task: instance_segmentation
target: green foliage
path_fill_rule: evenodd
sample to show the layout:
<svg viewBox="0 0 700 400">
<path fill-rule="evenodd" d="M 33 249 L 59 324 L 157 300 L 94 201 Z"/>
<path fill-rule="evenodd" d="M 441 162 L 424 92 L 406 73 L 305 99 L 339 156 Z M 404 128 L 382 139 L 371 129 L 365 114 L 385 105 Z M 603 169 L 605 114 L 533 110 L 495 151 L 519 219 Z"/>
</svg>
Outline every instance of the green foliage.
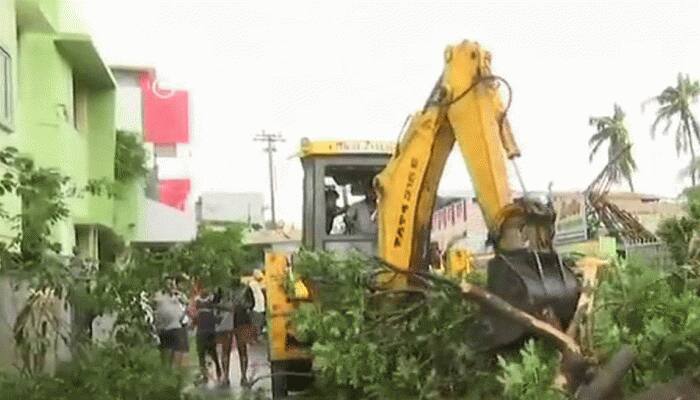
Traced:
<svg viewBox="0 0 700 400">
<path fill-rule="evenodd" d="M 658 237 L 664 242 L 672 257 L 674 262 L 678 265 L 687 264 L 690 260 L 693 240 L 697 235 L 700 225 L 700 202 L 692 197 L 689 202 L 686 216 L 672 217 L 665 220 L 659 225 L 657 232 Z"/>
<path fill-rule="evenodd" d="M 653 382 L 666 381 L 682 373 L 690 371 L 700 365 L 700 298 L 697 294 L 699 286 L 696 272 L 684 267 L 673 267 L 666 270 L 656 269 L 640 264 L 623 264 L 612 267 L 599 289 L 599 309 L 596 313 L 595 336 L 596 347 L 603 357 L 613 354 L 623 344 L 630 344 L 634 346 L 638 355 L 633 371 L 626 376 L 626 389 L 634 392 L 650 386 Z"/>
<path fill-rule="evenodd" d="M 501 373 L 498 379 L 503 384 L 504 399 L 523 400 L 563 400 L 567 398 L 566 394 L 552 387 L 552 383 L 557 371 L 557 354 L 551 346 L 547 346 L 543 343 L 530 340 L 520 351 L 518 355 L 506 358 L 499 356 L 499 365 L 501 369 Z"/>
<path fill-rule="evenodd" d="M 253 261 L 253 254 L 242 245 L 243 226 L 239 225 L 231 225 L 222 230 L 203 230 L 194 241 L 178 246 L 161 250 L 131 249 L 130 261 L 122 265 L 104 265 L 94 279 L 94 289 L 88 306 L 98 314 L 111 312 L 116 314 L 116 337 L 119 342 L 137 344 L 152 343 L 154 338 L 150 322 L 152 315 L 149 298 L 153 293 L 164 288 L 166 277 L 189 277 L 181 291 L 187 291 L 197 282 L 209 288 L 225 285 L 232 285 L 239 281 L 241 274 L 248 272 L 247 268 Z"/>
<path fill-rule="evenodd" d="M 54 256 L 60 252 L 60 246 L 51 240 L 51 229 L 70 214 L 66 199 L 82 196 L 86 193 L 93 195 L 102 195 L 110 183 L 103 180 L 90 181 L 83 187 L 79 188 L 73 185 L 69 178 L 53 168 L 38 168 L 30 158 L 19 155 L 17 149 L 9 146 L 0 150 L 0 164 L 4 170 L 0 183 L 0 195 L 12 195 L 21 199 L 21 212 L 17 215 L 10 215 L 0 210 L 0 216 L 11 223 L 16 234 L 12 241 L 2 248 L 3 268 L 29 273 L 24 278 L 33 277 L 34 286 L 47 286 L 62 290 L 61 286 L 71 286 L 59 284 L 68 277 L 65 264 Z"/>
<path fill-rule="evenodd" d="M 116 140 L 115 163 L 114 169 L 115 171 L 115 179 L 120 182 L 127 182 L 146 177 L 149 172 L 147 165 L 148 154 L 144 146 L 137 133 L 122 131 L 117 131 Z"/>
<path fill-rule="evenodd" d="M 320 384 L 326 393 L 332 388 L 352 398 L 407 398 L 428 399 L 461 398 L 467 395 L 475 399 L 489 397 L 498 393 L 498 383 L 491 371 L 496 367 L 495 360 L 475 354 L 468 341 L 468 331 L 474 327 L 474 307 L 459 295 L 455 286 L 446 285 L 438 290 L 384 291 L 373 288 L 373 278 L 378 270 L 377 262 L 354 255 L 341 259 L 326 253 L 302 253 L 295 265 L 296 273 L 318 290 L 319 303 L 302 306 L 293 318 L 300 339 L 313 341 L 314 367 L 318 372 Z"/>
<path fill-rule="evenodd" d="M 697 221 L 687 217 L 673 217 L 663 221 L 659 226 L 657 231 L 657 235 L 666 245 L 675 263 L 679 265 L 686 264 L 689 259 L 689 247 L 695 232 L 699 225 Z"/>
<path fill-rule="evenodd" d="M 217 229 L 201 229 L 196 239 L 182 247 L 175 254 L 175 262 L 181 272 L 198 279 L 206 286 L 214 286 L 228 283 L 238 279 L 243 274 L 251 273 L 257 255 L 243 245 L 243 239 L 245 224 L 227 224 Z"/>
<path fill-rule="evenodd" d="M 163 366 L 158 351 L 151 346 L 126 346 L 115 344 L 86 347 L 73 361 L 61 366 L 55 376 L 40 374 L 32 375 L 0 374 L 0 400 L 43 400 L 47 399 L 62 400 L 163 400 L 182 399 L 182 392 L 185 383 L 184 376 L 177 371 Z"/>
<path fill-rule="evenodd" d="M 165 275 L 190 275 L 207 285 L 226 284 L 233 281 L 252 260 L 250 252 L 242 247 L 242 226 L 230 225 L 219 231 L 203 231 L 194 242 L 162 251 L 133 250 L 129 261 L 116 265 L 103 261 L 98 268 L 89 268 L 62 255 L 60 246 L 52 241 L 51 232 L 56 224 L 69 215 L 68 198 L 86 195 L 112 195 L 112 182 L 103 179 L 90 181 L 80 189 L 56 169 L 37 167 L 32 160 L 19 155 L 16 149 L 10 147 L 0 150 L 0 164 L 5 171 L 0 180 L 0 195 L 13 195 L 21 199 L 23 209 L 19 215 L 0 214 L 4 218 L 13 223 L 16 234 L 12 242 L 0 248 L 2 272 L 11 273 L 34 293 L 47 294 L 35 297 L 47 305 L 65 298 L 93 316 L 106 312 L 114 312 L 117 316 L 117 340 L 131 345 L 152 344 L 150 297 L 155 291 L 163 287 Z M 49 315 L 30 303 L 22 312 L 27 318 L 18 319 L 21 323 L 14 327 L 17 344 L 25 360 L 42 360 L 46 354 L 48 337 L 38 337 L 30 331 L 49 328 L 51 332 L 62 332 L 60 319 L 44 318 L 50 326 L 42 328 L 35 323 L 37 314 Z M 122 153 L 121 161 L 128 160 L 121 172 L 136 171 L 137 160 L 145 160 L 143 154 L 139 155 L 133 139 L 121 133 L 120 148 L 130 150 Z M 29 372 L 41 370 L 41 366 L 34 362 Z"/>
<path fill-rule="evenodd" d="M 426 280 L 420 288 L 404 291 L 380 290 L 375 281 L 378 271 L 386 271 L 374 261 L 355 255 L 341 259 L 330 254 L 303 252 L 294 264 L 297 276 L 302 277 L 316 295 L 317 302 L 303 305 L 292 318 L 299 338 L 311 343 L 318 383 L 316 393 L 335 398 L 363 398 L 470 399 L 493 398 L 518 399 L 566 399 L 568 395 L 552 387 L 559 367 L 558 354 L 549 343 L 530 340 L 519 352 L 499 354 L 498 358 L 475 351 L 474 341 L 480 328 L 475 307 L 458 293 L 454 285 L 442 284 L 440 280 Z M 656 382 L 666 381 L 683 373 L 695 371 L 700 361 L 700 273 L 691 266 L 658 268 L 637 263 L 611 266 L 604 275 L 596 296 L 596 310 L 591 321 L 593 332 L 593 352 L 603 362 L 618 351 L 623 344 L 631 344 L 639 354 L 633 370 L 625 377 L 624 388 L 629 395 L 647 388 Z M 483 282 L 483 274 L 479 273 L 467 278 L 473 282 Z"/>
</svg>

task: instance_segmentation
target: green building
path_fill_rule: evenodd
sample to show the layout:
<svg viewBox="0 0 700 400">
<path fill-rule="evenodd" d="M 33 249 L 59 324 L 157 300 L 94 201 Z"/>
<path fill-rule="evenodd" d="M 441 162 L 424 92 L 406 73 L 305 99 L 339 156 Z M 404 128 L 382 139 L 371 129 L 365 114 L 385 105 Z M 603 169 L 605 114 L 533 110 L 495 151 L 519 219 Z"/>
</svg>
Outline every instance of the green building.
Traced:
<svg viewBox="0 0 700 400">
<path fill-rule="evenodd" d="M 100 55 L 87 32 L 80 25 L 76 10 L 66 0 L 0 0 L 0 146 L 14 146 L 23 154 L 33 159 L 37 166 L 57 169 L 78 187 L 82 187 L 92 180 L 115 180 L 115 168 L 117 85 L 114 76 Z M 116 241 L 135 241 L 143 230 L 144 180 L 117 183 L 117 197 L 85 195 L 69 199 L 70 216 L 57 224 L 53 233 L 55 240 L 60 243 L 62 255 L 71 255 L 74 247 L 78 248 L 82 257 L 96 260 L 113 258 Z M 8 278 L 0 275 L 0 318 L 12 324 L 23 301 L 23 294 L 12 290 Z M 6 326 L 0 328 L 0 370 L 12 363 L 13 336 Z M 15 215 L 22 209 L 19 199 L 7 196 L 1 199 L 3 210 Z M 7 240 L 16 234 L 7 223 L 0 221 L 0 240 Z M 66 351 L 56 350 L 57 357 Z"/>
<path fill-rule="evenodd" d="M 57 168 L 80 188 L 92 180 L 113 180 L 116 128 L 116 81 L 88 35 L 80 25 L 75 10 L 71 10 L 68 2 L 61 0 L 4 0 L 1 16 L 3 29 L 0 43 L 11 58 L 10 90 L 15 99 L 7 141 L 18 147 L 21 153 L 29 155 L 39 166 Z M 143 198 L 142 181 L 119 185 L 116 198 L 86 195 L 70 200 L 71 217 L 57 225 L 54 235 L 66 255 L 77 245 L 84 256 L 99 259 L 100 242 L 107 243 L 117 235 L 128 241 L 136 237 L 142 219 L 137 211 Z"/>
<path fill-rule="evenodd" d="M 17 146 L 18 137 L 16 133 L 17 117 L 17 86 L 18 80 L 16 72 L 17 66 L 17 30 L 15 5 L 13 0 L 0 2 L 0 146 Z M 11 214 L 17 214 L 20 209 L 19 199 L 6 196 L 0 199 L 3 209 Z M 0 240 L 8 240 L 14 235 L 8 223 L 0 223 Z"/>
</svg>

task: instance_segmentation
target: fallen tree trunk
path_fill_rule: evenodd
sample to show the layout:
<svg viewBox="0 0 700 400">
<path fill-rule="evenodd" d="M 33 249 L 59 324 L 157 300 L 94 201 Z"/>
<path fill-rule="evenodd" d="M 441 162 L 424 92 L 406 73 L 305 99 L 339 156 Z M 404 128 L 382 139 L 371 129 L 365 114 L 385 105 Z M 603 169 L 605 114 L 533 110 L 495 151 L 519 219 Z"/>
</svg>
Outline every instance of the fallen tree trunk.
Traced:
<svg viewBox="0 0 700 400">
<path fill-rule="evenodd" d="M 496 295 L 491 293 L 484 289 L 466 282 L 459 285 L 463 295 L 483 307 L 486 307 L 503 315 L 517 323 L 527 328 L 536 334 L 547 338 L 553 341 L 557 348 L 561 351 L 579 355 L 581 354 L 580 346 L 569 336 L 552 325 L 533 316 L 511 305 L 507 302 Z"/>
</svg>

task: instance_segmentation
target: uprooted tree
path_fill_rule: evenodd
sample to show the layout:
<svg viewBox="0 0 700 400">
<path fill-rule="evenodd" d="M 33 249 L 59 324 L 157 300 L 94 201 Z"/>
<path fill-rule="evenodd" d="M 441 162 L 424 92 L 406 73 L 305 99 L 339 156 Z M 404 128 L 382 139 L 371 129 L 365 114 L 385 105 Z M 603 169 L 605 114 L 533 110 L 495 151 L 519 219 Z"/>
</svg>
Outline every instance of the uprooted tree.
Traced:
<svg viewBox="0 0 700 400">
<path fill-rule="evenodd" d="M 424 283 L 415 289 L 397 291 L 378 288 L 373 279 L 383 268 L 382 264 L 357 256 L 341 259 L 325 253 L 304 253 L 295 265 L 295 273 L 307 281 L 317 295 L 317 303 L 303 305 L 293 318 L 300 337 L 311 343 L 318 384 L 316 390 L 327 396 L 342 398 L 410 398 L 429 399 L 448 398 L 565 399 L 574 395 L 557 381 L 562 374 L 557 348 L 563 349 L 550 334 L 545 341 L 535 337 L 518 350 L 505 351 L 497 355 L 480 352 L 474 338 L 478 336 L 480 307 L 468 291 L 477 285 L 451 283 L 442 278 L 418 277 Z M 602 269 L 590 317 L 582 323 L 590 334 L 579 346 L 585 362 L 579 372 L 579 385 L 592 378 L 592 367 L 604 364 L 628 344 L 637 355 L 634 364 L 617 389 L 629 395 L 644 391 L 656 383 L 669 381 L 678 376 L 692 376 L 700 360 L 700 299 L 697 295 L 699 276 L 685 266 L 668 266 L 663 271 L 638 264 L 614 263 Z"/>
</svg>

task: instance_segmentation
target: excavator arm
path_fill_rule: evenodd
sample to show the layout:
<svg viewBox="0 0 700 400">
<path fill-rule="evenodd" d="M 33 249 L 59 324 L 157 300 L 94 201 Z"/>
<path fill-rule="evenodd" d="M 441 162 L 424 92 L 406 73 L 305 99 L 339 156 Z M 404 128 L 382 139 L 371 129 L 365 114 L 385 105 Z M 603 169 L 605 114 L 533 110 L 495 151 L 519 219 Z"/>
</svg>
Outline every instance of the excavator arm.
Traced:
<svg viewBox="0 0 700 400">
<path fill-rule="evenodd" d="M 574 311 L 579 286 L 573 273 L 565 267 L 552 247 L 554 212 L 546 204 L 527 198 L 513 199 L 507 175 L 506 160 L 520 156 L 498 90 L 499 82 L 506 82 L 491 74 L 491 55 L 477 43 L 467 41 L 446 49 L 444 70 L 423 110 L 414 114 L 388 165 L 375 179 L 374 185 L 378 196 L 378 256 L 390 265 L 403 270 L 422 269 L 425 265 L 433 211 L 440 179 L 448 156 L 456 141 L 469 172 L 475 193 L 495 249 L 495 256 L 488 266 L 488 290 L 536 315 L 549 308 L 565 326 Z M 491 322 L 492 331 L 498 332 L 491 341 L 494 346 L 511 342 L 525 333 L 502 319 L 494 318 Z M 405 278 L 396 276 L 391 279 L 394 286 L 407 284 Z"/>
<path fill-rule="evenodd" d="M 439 182 L 448 156 L 456 140 L 472 179 L 474 190 L 489 230 L 497 235 L 512 202 L 512 196 L 509 186 L 505 159 L 518 157 L 520 152 L 513 138 L 490 66 L 490 55 L 475 42 L 465 42 L 457 46 L 448 48 L 445 53 L 445 70 L 423 110 L 414 114 L 393 158 L 375 181 L 375 187 L 379 195 L 378 238 L 379 256 L 394 266 L 405 269 L 420 265 L 423 258 L 424 244 L 428 241 L 431 220 Z"/>
</svg>

